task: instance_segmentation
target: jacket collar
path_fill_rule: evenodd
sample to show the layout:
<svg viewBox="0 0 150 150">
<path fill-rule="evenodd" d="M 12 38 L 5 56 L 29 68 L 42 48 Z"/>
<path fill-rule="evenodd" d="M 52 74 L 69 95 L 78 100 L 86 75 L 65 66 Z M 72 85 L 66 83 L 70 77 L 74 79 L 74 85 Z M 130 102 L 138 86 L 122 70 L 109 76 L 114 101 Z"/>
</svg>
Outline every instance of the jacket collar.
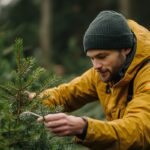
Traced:
<svg viewBox="0 0 150 150">
<path fill-rule="evenodd" d="M 125 73 L 126 72 L 134 57 L 136 50 L 136 38 L 134 34 L 134 39 L 133 43 L 134 41 L 132 49 L 128 56 L 127 57 L 126 61 L 125 62 L 122 67 L 121 67 L 116 75 L 116 76 L 112 82 L 111 84 L 116 84 L 118 82 L 124 77 Z"/>
</svg>

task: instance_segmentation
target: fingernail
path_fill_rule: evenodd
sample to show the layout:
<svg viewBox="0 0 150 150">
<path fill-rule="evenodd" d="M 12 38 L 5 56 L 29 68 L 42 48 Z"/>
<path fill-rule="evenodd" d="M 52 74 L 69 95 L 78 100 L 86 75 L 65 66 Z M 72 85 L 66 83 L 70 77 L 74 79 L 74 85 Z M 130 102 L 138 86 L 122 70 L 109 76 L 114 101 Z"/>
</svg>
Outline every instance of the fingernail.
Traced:
<svg viewBox="0 0 150 150">
<path fill-rule="evenodd" d="M 43 122 L 43 117 L 40 117 L 38 118 L 37 119 L 38 122 Z"/>
</svg>

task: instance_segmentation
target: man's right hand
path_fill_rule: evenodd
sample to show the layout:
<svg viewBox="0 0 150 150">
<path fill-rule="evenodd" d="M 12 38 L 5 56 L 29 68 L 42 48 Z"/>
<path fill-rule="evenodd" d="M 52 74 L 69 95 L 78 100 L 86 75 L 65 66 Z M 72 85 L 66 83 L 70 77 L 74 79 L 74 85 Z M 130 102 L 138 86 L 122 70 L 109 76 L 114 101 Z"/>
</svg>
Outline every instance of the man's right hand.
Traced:
<svg viewBox="0 0 150 150">
<path fill-rule="evenodd" d="M 27 95 L 30 101 L 31 100 L 36 96 L 36 93 L 34 92 L 25 91 L 24 93 L 27 94 Z"/>
<path fill-rule="evenodd" d="M 71 116 L 73 115 L 68 115 L 64 113 L 57 113 L 53 114 L 49 114 L 43 117 L 40 117 L 36 120 L 39 122 L 44 122 L 46 128 L 51 132 L 59 136 L 64 136 L 81 135 L 83 132 L 83 130 L 85 126 L 87 123 L 87 121 L 81 117 Z"/>
</svg>

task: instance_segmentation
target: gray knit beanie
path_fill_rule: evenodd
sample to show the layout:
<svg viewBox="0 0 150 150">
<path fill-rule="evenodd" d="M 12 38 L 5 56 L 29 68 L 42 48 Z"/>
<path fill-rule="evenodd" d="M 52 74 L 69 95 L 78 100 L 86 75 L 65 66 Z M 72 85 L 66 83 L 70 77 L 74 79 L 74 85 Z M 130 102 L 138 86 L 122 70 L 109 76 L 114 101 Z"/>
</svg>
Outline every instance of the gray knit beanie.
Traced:
<svg viewBox="0 0 150 150">
<path fill-rule="evenodd" d="M 133 44 L 133 38 L 134 38 L 133 34 L 130 29 L 124 16 L 114 11 L 103 11 L 98 14 L 98 15 L 92 22 L 85 33 L 83 41 L 84 49 L 85 52 L 87 52 L 87 50 L 94 49 L 112 50 L 110 49 L 118 50 L 128 48 L 132 48 Z"/>
</svg>

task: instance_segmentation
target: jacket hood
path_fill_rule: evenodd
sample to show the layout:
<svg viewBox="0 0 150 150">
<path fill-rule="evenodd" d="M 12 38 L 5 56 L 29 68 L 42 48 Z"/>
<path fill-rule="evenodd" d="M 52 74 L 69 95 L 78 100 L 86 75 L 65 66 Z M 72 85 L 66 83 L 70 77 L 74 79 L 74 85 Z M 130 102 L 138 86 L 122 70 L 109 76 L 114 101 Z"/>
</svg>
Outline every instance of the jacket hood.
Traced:
<svg viewBox="0 0 150 150">
<path fill-rule="evenodd" d="M 149 57 L 150 59 L 150 34 L 149 30 L 148 30 L 134 21 L 132 20 L 128 20 L 128 24 L 130 28 L 135 35 L 137 41 L 136 42 L 136 51 L 133 59 L 126 72 L 124 76 L 117 84 L 119 83 L 123 84 L 127 83 L 133 78 L 136 73 L 136 72 L 144 60 L 148 59 Z"/>
</svg>

